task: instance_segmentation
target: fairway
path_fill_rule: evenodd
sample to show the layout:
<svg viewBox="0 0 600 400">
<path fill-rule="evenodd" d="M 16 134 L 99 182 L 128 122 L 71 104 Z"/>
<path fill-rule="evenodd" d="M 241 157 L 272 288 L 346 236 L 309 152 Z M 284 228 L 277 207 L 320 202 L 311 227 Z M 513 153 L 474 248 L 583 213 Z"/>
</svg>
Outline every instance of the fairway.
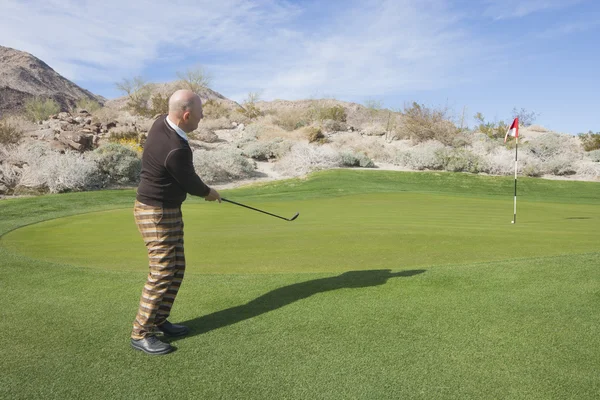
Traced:
<svg viewBox="0 0 600 400">
<path fill-rule="evenodd" d="M 145 249 L 133 219 L 134 190 L 75 193 L 0 201 L 0 289 L 3 367 L 0 376 L 0 399 L 89 399 L 170 397 L 180 399 L 481 399 L 589 399 L 600 393 L 600 195 L 600 183 L 522 179 L 517 224 L 512 225 L 512 178 L 445 173 L 417 173 L 339 170 L 316 173 L 303 180 L 290 180 L 225 191 L 224 196 L 286 217 L 300 211 L 299 218 L 291 223 L 228 204 L 214 204 L 191 198 L 184 205 L 187 274 L 170 320 L 190 326 L 191 335 L 170 341 L 178 350 L 164 357 L 151 357 L 129 348 L 128 337 L 147 270 Z M 169 385 L 148 385 L 148 379 L 169 381 Z"/>
</svg>

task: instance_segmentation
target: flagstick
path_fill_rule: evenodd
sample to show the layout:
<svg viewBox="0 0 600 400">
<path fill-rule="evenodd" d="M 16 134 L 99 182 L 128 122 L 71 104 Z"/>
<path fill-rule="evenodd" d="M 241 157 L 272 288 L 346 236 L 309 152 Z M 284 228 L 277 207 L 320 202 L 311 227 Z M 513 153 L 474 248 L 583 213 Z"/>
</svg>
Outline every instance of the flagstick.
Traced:
<svg viewBox="0 0 600 400">
<path fill-rule="evenodd" d="M 517 202 L 517 186 L 518 156 L 518 137 L 516 137 L 515 158 L 515 169 L 514 190 L 514 215 L 513 222 L 511 223 L 516 223 Z"/>
</svg>

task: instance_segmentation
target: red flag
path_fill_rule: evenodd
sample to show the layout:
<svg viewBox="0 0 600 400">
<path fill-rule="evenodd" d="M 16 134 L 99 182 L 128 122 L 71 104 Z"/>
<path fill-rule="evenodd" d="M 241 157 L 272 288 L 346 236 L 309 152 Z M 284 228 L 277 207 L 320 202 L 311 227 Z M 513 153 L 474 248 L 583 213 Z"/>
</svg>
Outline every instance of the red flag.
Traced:
<svg viewBox="0 0 600 400">
<path fill-rule="evenodd" d="M 504 142 L 506 143 L 507 139 L 509 135 L 513 137 L 518 138 L 518 132 L 519 126 L 518 121 L 518 117 L 516 117 L 513 122 L 511 126 L 507 132 L 505 136 Z"/>
</svg>

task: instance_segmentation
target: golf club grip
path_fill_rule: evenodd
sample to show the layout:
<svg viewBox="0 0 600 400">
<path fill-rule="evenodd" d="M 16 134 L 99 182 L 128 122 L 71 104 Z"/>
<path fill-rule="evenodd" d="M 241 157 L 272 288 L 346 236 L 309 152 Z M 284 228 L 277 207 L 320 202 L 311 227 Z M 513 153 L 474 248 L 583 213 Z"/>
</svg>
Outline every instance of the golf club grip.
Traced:
<svg viewBox="0 0 600 400">
<path fill-rule="evenodd" d="M 222 197 L 221 200 L 226 202 L 240 206 L 246 208 L 256 211 L 272 216 L 289 221 L 288 219 L 262 210 L 258 209 L 239 203 L 230 200 Z"/>
</svg>

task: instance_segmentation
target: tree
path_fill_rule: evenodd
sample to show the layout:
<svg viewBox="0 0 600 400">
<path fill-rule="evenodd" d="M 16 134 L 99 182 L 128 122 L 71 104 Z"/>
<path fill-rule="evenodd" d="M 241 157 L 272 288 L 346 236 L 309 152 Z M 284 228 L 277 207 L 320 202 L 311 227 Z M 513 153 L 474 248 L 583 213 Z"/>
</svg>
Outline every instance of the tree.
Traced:
<svg viewBox="0 0 600 400">
<path fill-rule="evenodd" d="M 539 114 L 533 111 L 526 110 L 525 108 L 521 108 L 519 111 L 515 106 L 512 111 L 513 117 L 518 117 L 519 119 L 519 124 L 526 127 L 531 126 L 535 121 L 539 115 Z"/>
<path fill-rule="evenodd" d="M 177 72 L 177 75 L 183 88 L 191 90 L 195 93 L 199 93 L 203 88 L 208 88 L 211 83 L 212 78 L 208 72 L 204 68 L 199 66 L 199 67 L 188 69 L 184 72 Z"/>
</svg>

